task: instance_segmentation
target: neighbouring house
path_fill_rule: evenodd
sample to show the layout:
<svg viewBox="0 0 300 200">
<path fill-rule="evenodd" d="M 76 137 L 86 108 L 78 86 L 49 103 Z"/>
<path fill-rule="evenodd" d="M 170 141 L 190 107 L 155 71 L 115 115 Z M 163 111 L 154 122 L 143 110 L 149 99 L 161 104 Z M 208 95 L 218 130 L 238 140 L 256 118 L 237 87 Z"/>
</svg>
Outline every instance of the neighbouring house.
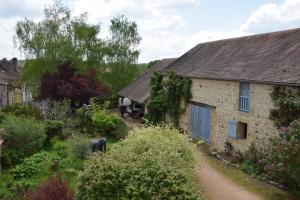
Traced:
<svg viewBox="0 0 300 200">
<path fill-rule="evenodd" d="M 179 75 L 186 77 L 190 77 L 192 81 L 191 91 L 193 96 L 188 106 L 186 111 L 180 118 L 180 127 L 196 138 L 201 138 L 213 148 L 220 151 L 224 150 L 224 145 L 227 141 L 231 142 L 235 150 L 245 151 L 253 142 L 256 146 L 261 147 L 272 137 L 278 134 L 278 131 L 270 117 L 270 112 L 274 107 L 270 94 L 274 85 L 278 84 L 289 86 L 300 86 L 300 29 L 290 30 L 256 35 L 216 41 L 199 44 L 172 63 L 165 67 L 162 73 L 163 75 L 167 71 L 174 71 Z M 122 94 L 126 95 L 126 91 L 142 99 L 144 104 L 147 98 L 142 98 L 145 94 L 149 94 L 149 87 L 144 87 L 142 92 L 138 87 L 133 87 L 134 91 L 124 89 Z"/>
<path fill-rule="evenodd" d="M 32 100 L 31 92 L 30 91 L 25 85 L 20 83 L 20 66 L 19 66 L 17 58 L 14 58 L 10 60 L 8 60 L 4 58 L 4 59 L 0 60 L 0 108 L 2 108 L 6 105 L 10 105 L 17 102 L 28 102 Z"/>
<path fill-rule="evenodd" d="M 159 62 L 153 66 L 149 68 L 139 77 L 125 88 L 121 90 L 118 94 L 123 97 L 131 100 L 132 104 L 131 103 L 131 108 L 126 108 L 130 110 L 135 110 L 135 107 L 142 108 L 144 113 L 145 113 L 146 105 L 148 98 L 149 100 L 150 94 L 150 78 L 154 72 L 155 71 L 161 71 L 167 67 L 170 64 L 176 60 L 175 58 L 171 58 L 167 59 L 163 59 Z"/>
</svg>

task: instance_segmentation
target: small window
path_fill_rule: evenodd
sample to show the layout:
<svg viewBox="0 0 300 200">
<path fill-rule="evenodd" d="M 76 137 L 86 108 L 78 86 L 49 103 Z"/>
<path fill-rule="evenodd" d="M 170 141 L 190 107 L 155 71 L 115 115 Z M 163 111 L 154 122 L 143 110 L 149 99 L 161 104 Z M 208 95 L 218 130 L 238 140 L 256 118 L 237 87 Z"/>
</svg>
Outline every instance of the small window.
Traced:
<svg viewBox="0 0 300 200">
<path fill-rule="evenodd" d="M 249 108 L 250 92 L 250 86 L 249 82 L 241 82 L 240 91 L 240 111 L 247 112 L 249 112 Z"/>
<path fill-rule="evenodd" d="M 237 125 L 237 135 L 236 139 L 247 139 L 247 128 L 248 128 L 246 123 L 240 122 L 238 122 Z"/>
<path fill-rule="evenodd" d="M 248 127 L 246 123 L 234 121 L 229 121 L 228 124 L 228 137 L 232 139 L 247 139 L 247 131 Z"/>
</svg>

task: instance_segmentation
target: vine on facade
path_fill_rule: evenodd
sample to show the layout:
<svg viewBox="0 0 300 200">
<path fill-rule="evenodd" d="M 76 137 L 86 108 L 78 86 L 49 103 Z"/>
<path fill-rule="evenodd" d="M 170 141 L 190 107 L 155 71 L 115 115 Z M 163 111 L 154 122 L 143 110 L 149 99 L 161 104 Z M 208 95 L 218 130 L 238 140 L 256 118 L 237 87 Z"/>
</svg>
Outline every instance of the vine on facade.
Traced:
<svg viewBox="0 0 300 200">
<path fill-rule="evenodd" d="M 271 111 L 270 116 L 270 117 L 274 122 L 277 127 L 287 127 L 292 121 L 300 119 L 300 87 L 294 87 L 278 85 L 274 85 L 271 95 L 275 108 Z"/>
<path fill-rule="evenodd" d="M 146 119 L 153 123 L 158 123 L 162 122 L 166 120 L 166 116 L 168 113 L 170 117 L 175 126 L 179 126 L 179 119 L 180 115 L 184 113 L 186 109 L 188 103 L 192 97 L 191 88 L 192 81 L 188 78 L 179 76 L 174 72 L 172 71 L 167 73 L 165 80 L 159 72 L 154 72 L 150 80 L 150 84 L 151 92 L 150 97 L 147 108 L 148 108 L 148 112 L 146 116 Z"/>
</svg>

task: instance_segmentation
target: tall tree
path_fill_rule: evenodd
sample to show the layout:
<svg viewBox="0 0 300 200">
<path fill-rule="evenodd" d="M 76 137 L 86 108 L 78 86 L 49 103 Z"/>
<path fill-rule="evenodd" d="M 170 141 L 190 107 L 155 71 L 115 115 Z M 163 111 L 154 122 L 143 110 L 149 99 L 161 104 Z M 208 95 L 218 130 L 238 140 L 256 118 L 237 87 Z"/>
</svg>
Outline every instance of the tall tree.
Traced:
<svg viewBox="0 0 300 200">
<path fill-rule="evenodd" d="M 138 33 L 137 24 L 134 22 L 129 21 L 125 16 L 121 15 L 121 16 L 116 17 L 111 20 L 110 31 L 111 37 L 109 41 L 108 51 L 109 53 L 108 61 L 109 63 L 128 64 L 132 64 L 137 62 L 140 52 L 137 48 L 141 40 L 141 38 Z"/>
<path fill-rule="evenodd" d="M 139 51 L 137 47 L 141 39 L 137 30 L 137 24 L 128 20 L 122 15 L 111 20 L 110 31 L 111 37 L 106 40 L 99 38 L 100 26 L 87 23 L 87 13 L 82 14 L 78 17 L 71 17 L 71 11 L 59 2 L 44 9 L 44 19 L 37 23 L 29 19 L 25 19 L 17 23 L 15 41 L 27 58 L 22 75 L 23 81 L 33 88 L 36 95 L 38 95 L 43 75 L 56 72 L 59 66 L 66 61 L 71 61 L 76 68 L 76 73 L 84 73 L 95 67 L 102 67 L 106 70 L 98 70 L 104 74 L 97 77 L 105 81 L 112 87 L 113 91 L 121 89 L 120 85 L 125 86 L 139 74 L 138 67 L 132 64 L 137 62 L 139 55 Z"/>
<path fill-rule="evenodd" d="M 57 3 L 44 9 L 44 19 L 36 24 L 33 20 L 26 19 L 17 23 L 16 32 L 16 43 L 18 44 L 20 51 L 26 55 L 27 59 L 23 71 L 22 78 L 29 85 L 38 87 L 40 84 L 40 78 L 46 73 L 52 73 L 56 71 L 58 65 L 59 65 L 67 60 L 71 60 L 80 71 L 86 71 L 86 69 L 96 65 L 100 65 L 104 63 L 104 59 L 103 50 L 104 42 L 96 36 L 100 33 L 100 25 L 91 25 L 87 23 L 87 15 L 83 13 L 80 17 L 71 18 L 71 12 L 59 3 Z"/>
<path fill-rule="evenodd" d="M 105 81 L 111 88 L 114 95 L 120 90 L 125 87 L 141 73 L 142 68 L 136 64 L 138 60 L 140 52 L 138 48 L 141 38 L 138 33 L 138 28 L 136 23 L 128 20 L 125 16 L 121 15 L 112 19 L 110 27 L 110 37 L 107 43 L 106 49 L 107 55 L 106 60 L 109 68 L 109 72 L 101 75 L 101 80 Z"/>
</svg>

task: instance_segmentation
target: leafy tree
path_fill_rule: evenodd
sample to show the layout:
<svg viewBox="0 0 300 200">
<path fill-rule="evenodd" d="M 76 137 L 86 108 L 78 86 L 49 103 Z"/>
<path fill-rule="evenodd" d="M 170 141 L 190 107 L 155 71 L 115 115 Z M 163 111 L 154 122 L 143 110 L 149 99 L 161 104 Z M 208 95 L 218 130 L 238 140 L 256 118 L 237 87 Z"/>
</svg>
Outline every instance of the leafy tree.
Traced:
<svg viewBox="0 0 300 200">
<path fill-rule="evenodd" d="M 45 73 L 56 71 L 58 64 L 67 60 L 70 60 L 79 67 L 90 67 L 93 65 L 103 63 L 103 41 L 97 38 L 100 29 L 99 25 L 91 25 L 86 22 L 87 18 L 87 14 L 83 14 L 79 17 L 75 18 L 71 18 L 71 12 L 61 4 L 59 3 L 46 8 L 44 12 L 44 19 L 36 24 L 33 20 L 26 19 L 17 23 L 16 32 L 16 37 L 19 48 L 28 58 L 23 71 L 23 80 L 32 86 L 39 85 L 40 77 Z"/>
<path fill-rule="evenodd" d="M 43 20 L 37 23 L 29 19 L 25 19 L 17 23 L 15 41 L 19 48 L 27 57 L 22 75 L 23 81 L 33 88 L 34 95 L 38 96 L 42 77 L 46 74 L 54 73 L 58 70 L 57 66 L 67 61 L 71 61 L 76 67 L 76 72 L 82 73 L 88 71 L 92 68 L 97 67 L 104 68 L 100 71 L 106 75 L 100 76 L 105 81 L 116 91 L 125 86 L 139 74 L 137 68 L 134 64 L 138 59 L 139 53 L 137 47 L 141 39 L 137 31 L 137 24 L 127 20 L 123 15 L 112 19 L 110 29 L 111 37 L 106 40 L 99 38 L 100 26 L 87 23 L 87 13 L 83 14 L 78 17 L 71 17 L 71 11 L 59 2 L 49 7 L 45 8 Z M 108 74 L 112 74 L 108 78 L 103 78 Z M 122 74 L 127 76 L 118 76 Z M 108 69 L 108 73 L 104 72 Z"/>
<path fill-rule="evenodd" d="M 136 22 L 131 22 L 126 19 L 125 16 L 121 15 L 112 19 L 110 27 L 110 38 L 107 42 L 106 50 L 107 54 L 107 64 L 109 71 L 100 75 L 101 80 L 105 81 L 111 87 L 113 95 L 125 87 L 133 80 L 140 75 L 141 69 L 136 63 L 138 59 L 140 52 L 137 48 L 141 40 L 141 38 L 138 33 L 137 26 Z"/>
<path fill-rule="evenodd" d="M 67 62 L 59 66 L 59 70 L 57 73 L 44 75 L 42 79 L 41 87 L 41 91 L 40 98 L 43 99 L 49 99 L 59 101 L 66 99 L 70 99 L 73 104 L 77 103 L 81 105 L 88 102 L 89 98 L 97 96 L 103 98 L 109 94 L 108 88 L 102 83 L 96 79 L 96 69 L 91 69 L 88 73 L 83 75 L 75 74 L 75 70 L 71 63 Z"/>
<path fill-rule="evenodd" d="M 137 50 L 137 45 L 138 46 L 141 40 L 141 38 L 138 33 L 137 26 L 138 25 L 134 22 L 130 22 L 125 16 L 121 15 L 121 16 L 116 17 L 111 20 L 110 30 L 111 36 L 110 40 L 107 42 L 109 43 L 108 48 L 109 55 L 108 58 L 108 63 L 115 63 L 127 65 L 128 64 L 136 63 L 138 59 L 139 55 L 139 50 Z"/>
</svg>

